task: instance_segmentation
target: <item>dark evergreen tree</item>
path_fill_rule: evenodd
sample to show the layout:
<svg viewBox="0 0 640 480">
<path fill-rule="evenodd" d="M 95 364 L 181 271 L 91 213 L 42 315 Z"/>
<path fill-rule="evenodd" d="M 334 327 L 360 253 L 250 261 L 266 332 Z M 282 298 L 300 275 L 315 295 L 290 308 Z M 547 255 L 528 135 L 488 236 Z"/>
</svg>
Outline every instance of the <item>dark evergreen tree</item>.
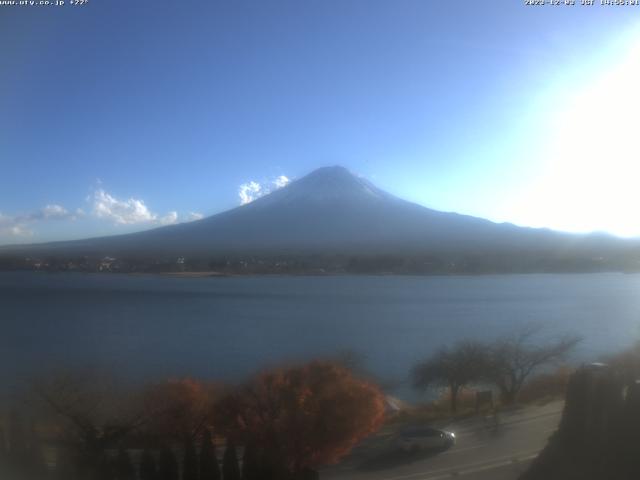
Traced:
<svg viewBox="0 0 640 480">
<path fill-rule="evenodd" d="M 288 480 L 290 476 L 288 472 L 281 452 L 278 447 L 275 437 L 272 437 L 271 441 L 268 441 L 265 446 L 261 449 L 259 459 L 259 474 L 258 478 L 261 480 Z"/>
<path fill-rule="evenodd" d="M 615 451 L 619 453 L 617 462 L 623 465 L 627 478 L 640 478 L 640 459 L 637 453 L 638 445 L 640 445 L 640 385 L 637 381 L 633 381 L 628 385 L 626 400 L 626 406 L 621 416 L 618 438 L 618 447 L 613 447 Z"/>
<path fill-rule="evenodd" d="M 217 458 L 215 447 L 213 443 L 211 435 L 209 431 L 205 430 L 203 434 L 200 455 L 200 480 L 221 480 L 221 474 Z"/>
<path fill-rule="evenodd" d="M 227 446 L 223 458 L 223 480 L 241 480 L 241 476 L 235 444 L 231 440 L 227 440 Z"/>
<path fill-rule="evenodd" d="M 10 478 L 10 475 L 8 461 L 8 453 L 5 442 L 4 431 L 0 428 L 0 478 Z"/>
<path fill-rule="evenodd" d="M 8 453 L 7 449 L 4 435 L 4 431 L 0 428 L 0 468 L 2 468 L 2 466 L 6 464 Z"/>
<path fill-rule="evenodd" d="M 243 454 L 242 471 L 242 480 L 261 480 L 260 469 L 260 462 L 258 449 L 256 447 L 254 442 L 249 442 L 245 445 L 245 449 Z"/>
<path fill-rule="evenodd" d="M 77 475 L 76 460 L 69 450 L 65 449 L 58 449 L 55 467 L 54 476 L 54 480 L 77 480 Z"/>
<path fill-rule="evenodd" d="M 32 419 L 29 431 L 29 447 L 26 459 L 26 464 L 28 472 L 35 478 L 44 478 L 48 473 L 41 441 L 37 432 L 35 423 Z"/>
<path fill-rule="evenodd" d="M 189 435 L 185 442 L 183 465 L 182 480 L 198 480 L 198 459 L 196 451 L 193 440 Z"/>
<path fill-rule="evenodd" d="M 8 429 L 9 437 L 8 439 L 9 443 L 9 451 L 12 458 L 13 459 L 21 460 L 27 450 L 27 445 L 24 422 L 21 414 L 17 410 L 12 410 L 9 415 L 9 431 Z"/>
<path fill-rule="evenodd" d="M 178 462 L 176 457 L 173 451 L 169 448 L 165 448 L 161 450 L 159 459 L 158 480 L 179 480 L 179 473 Z"/>
<path fill-rule="evenodd" d="M 319 475 L 317 471 L 310 468 L 305 468 L 302 470 L 296 475 L 295 480 L 319 480 Z"/>
<path fill-rule="evenodd" d="M 117 457 L 115 461 L 114 470 L 116 480 L 136 480 L 136 475 L 134 467 L 129 454 L 127 450 L 123 448 L 119 448 Z"/>
<path fill-rule="evenodd" d="M 3 431 L 0 431 L 0 470 L 4 476 L 20 478 L 42 478 L 48 473 L 43 459 L 41 444 L 37 435 L 33 421 L 26 421 L 20 413 L 14 410 L 9 413 L 8 424 L 8 435 L 6 439 Z"/>
<path fill-rule="evenodd" d="M 151 452 L 145 449 L 142 453 L 140 461 L 139 469 L 140 473 L 140 480 L 158 480 L 158 474 L 155 460 Z"/>
</svg>

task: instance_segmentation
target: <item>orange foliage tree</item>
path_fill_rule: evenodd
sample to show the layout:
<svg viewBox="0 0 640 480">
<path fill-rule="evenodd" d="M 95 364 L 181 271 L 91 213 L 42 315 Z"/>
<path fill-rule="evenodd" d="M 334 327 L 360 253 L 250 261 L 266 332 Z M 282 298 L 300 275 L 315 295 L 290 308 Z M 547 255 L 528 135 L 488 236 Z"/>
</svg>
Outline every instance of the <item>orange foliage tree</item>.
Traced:
<svg viewBox="0 0 640 480">
<path fill-rule="evenodd" d="M 215 396 L 215 387 L 192 379 L 191 378 L 170 380 L 150 386 L 146 390 L 144 396 L 145 409 L 149 417 L 149 421 L 146 429 L 154 438 L 170 442 L 196 438 L 210 423 L 213 403 Z"/>
<path fill-rule="evenodd" d="M 287 368 L 261 374 L 246 386 L 227 396 L 215 408 L 221 424 L 225 424 L 230 434 L 235 435 L 246 444 L 261 450 L 261 460 L 262 464 L 277 462 L 278 466 L 294 477 L 301 472 L 326 464 L 334 463 L 350 451 L 358 441 L 377 430 L 383 421 L 385 409 L 384 396 L 376 386 L 356 378 L 344 367 L 327 362 L 316 361 L 303 366 Z"/>
</svg>

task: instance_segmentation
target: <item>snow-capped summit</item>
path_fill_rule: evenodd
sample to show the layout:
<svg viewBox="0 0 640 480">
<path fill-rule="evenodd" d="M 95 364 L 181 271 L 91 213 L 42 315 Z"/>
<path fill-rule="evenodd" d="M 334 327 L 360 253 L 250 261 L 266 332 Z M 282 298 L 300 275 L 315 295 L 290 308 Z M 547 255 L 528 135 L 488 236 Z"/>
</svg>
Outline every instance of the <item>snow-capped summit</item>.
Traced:
<svg viewBox="0 0 640 480">
<path fill-rule="evenodd" d="M 332 166 L 320 168 L 305 176 L 272 193 L 253 202 L 255 208 L 261 208 L 275 204 L 300 203 L 309 204 L 380 201 L 393 196 L 381 190 L 367 180 L 352 173 L 342 166 Z"/>
</svg>

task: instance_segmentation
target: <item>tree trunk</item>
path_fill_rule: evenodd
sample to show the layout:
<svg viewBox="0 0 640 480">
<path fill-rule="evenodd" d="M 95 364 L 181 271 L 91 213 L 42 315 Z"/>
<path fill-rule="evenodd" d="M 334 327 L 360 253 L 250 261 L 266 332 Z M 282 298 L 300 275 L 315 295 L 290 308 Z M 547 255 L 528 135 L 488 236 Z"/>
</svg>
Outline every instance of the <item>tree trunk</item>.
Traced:
<svg viewBox="0 0 640 480">
<path fill-rule="evenodd" d="M 452 413 L 455 414 L 457 413 L 457 402 L 458 398 L 459 386 L 450 385 L 450 405 Z"/>
<path fill-rule="evenodd" d="M 508 405 L 512 405 L 515 403 L 516 397 L 517 392 L 512 389 L 502 388 L 501 389 L 501 399 L 503 404 Z"/>
</svg>

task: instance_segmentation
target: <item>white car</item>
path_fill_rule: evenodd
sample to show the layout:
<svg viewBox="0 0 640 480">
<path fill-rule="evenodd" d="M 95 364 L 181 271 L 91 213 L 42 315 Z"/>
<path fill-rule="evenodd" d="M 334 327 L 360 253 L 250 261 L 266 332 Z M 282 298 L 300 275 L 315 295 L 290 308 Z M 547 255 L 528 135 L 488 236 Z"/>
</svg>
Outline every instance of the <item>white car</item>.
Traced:
<svg viewBox="0 0 640 480">
<path fill-rule="evenodd" d="M 455 444 L 456 438 L 454 433 L 425 426 L 411 426 L 400 430 L 397 436 L 397 446 L 403 451 L 434 450 L 444 450 L 449 448 Z"/>
</svg>

